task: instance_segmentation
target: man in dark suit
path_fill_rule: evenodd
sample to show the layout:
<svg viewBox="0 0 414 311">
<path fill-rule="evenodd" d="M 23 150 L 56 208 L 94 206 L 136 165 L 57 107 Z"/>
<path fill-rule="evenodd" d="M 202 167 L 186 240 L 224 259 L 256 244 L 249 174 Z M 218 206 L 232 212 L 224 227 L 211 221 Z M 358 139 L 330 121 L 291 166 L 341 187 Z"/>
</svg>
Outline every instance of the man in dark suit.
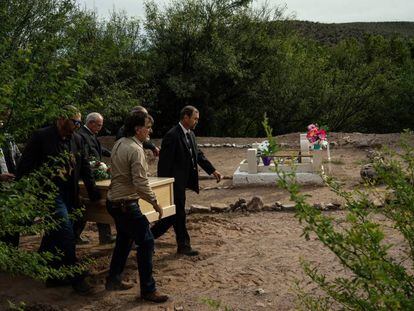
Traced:
<svg viewBox="0 0 414 311">
<path fill-rule="evenodd" d="M 85 149 L 85 154 L 88 160 L 90 161 L 94 159 L 98 161 L 102 161 L 102 156 L 111 157 L 111 153 L 107 148 L 103 147 L 97 138 L 97 135 L 100 131 L 102 129 L 104 120 L 102 115 L 96 112 L 91 112 L 93 113 L 88 114 L 85 121 L 85 125 L 81 126 L 77 133 L 82 137 L 84 143 Z M 111 228 L 109 224 L 97 223 L 97 225 L 99 236 L 99 244 L 109 244 L 115 242 L 115 237 L 111 235 Z M 79 225 L 77 228 L 76 237 L 77 243 L 82 244 L 86 243 L 89 241 L 81 237 L 81 234 L 86 224 L 86 221 L 80 221 Z"/>
<path fill-rule="evenodd" d="M 64 106 L 61 116 L 57 119 L 55 124 L 35 131 L 25 148 L 17 168 L 16 178 L 19 179 L 35 170 L 46 163 L 53 167 L 57 165 L 61 166 L 61 172 L 63 176 L 56 176 L 53 180 L 57 187 L 57 195 L 55 199 L 55 208 L 52 212 L 58 223 L 57 227 L 45 233 L 40 246 L 39 252 L 49 252 L 56 255 L 62 253 L 59 259 L 55 258 L 51 263 L 52 267 L 56 268 L 75 265 L 77 261 L 75 249 L 75 238 L 72 220 L 69 214 L 79 206 L 79 178 L 83 179 L 91 201 L 97 201 L 100 197 L 99 192 L 96 188 L 90 165 L 85 155 L 83 142 L 80 136 L 73 131 L 81 126 L 81 115 L 77 108 L 70 106 Z M 70 282 L 75 291 L 81 294 L 89 294 L 92 288 L 85 280 L 84 274 L 77 274 L 66 281 L 50 279 L 46 282 L 46 286 L 56 286 L 65 284 Z M 58 162 L 52 158 L 64 156 L 64 163 Z"/>
<path fill-rule="evenodd" d="M 104 120 L 102 115 L 96 112 L 91 112 L 93 113 L 88 114 L 85 120 L 85 125 L 81 126 L 77 133 L 84 139 L 85 147 L 86 154 L 87 158 L 94 158 L 100 161 L 102 160 L 102 156 L 109 157 L 111 156 L 111 152 L 107 148 L 103 147 L 97 138 L 98 133 L 100 132 L 103 126 Z"/>
<path fill-rule="evenodd" d="M 194 106 L 186 106 L 181 111 L 179 124 L 173 127 L 165 136 L 162 141 L 160 156 L 158 164 L 158 176 L 163 177 L 174 177 L 174 201 L 176 208 L 176 215 L 162 219 L 155 224 L 151 230 L 155 239 L 162 235 L 173 225 L 176 234 L 177 248 L 177 253 L 192 256 L 198 255 L 198 251 L 194 250 L 191 246 L 190 239 L 186 226 L 186 220 L 185 207 L 186 195 L 185 191 L 187 187 L 199 194 L 198 164 L 208 175 L 214 175 L 218 183 L 222 177 L 204 155 L 202 151 L 198 149 L 195 137 L 193 131 L 199 120 L 199 112 Z"/>
</svg>

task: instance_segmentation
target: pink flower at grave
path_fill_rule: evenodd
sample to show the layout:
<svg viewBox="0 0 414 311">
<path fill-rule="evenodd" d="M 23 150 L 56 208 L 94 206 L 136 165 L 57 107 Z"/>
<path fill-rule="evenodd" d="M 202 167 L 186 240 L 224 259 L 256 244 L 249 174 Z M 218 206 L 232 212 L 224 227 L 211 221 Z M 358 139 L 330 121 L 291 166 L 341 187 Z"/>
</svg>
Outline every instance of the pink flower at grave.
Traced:
<svg viewBox="0 0 414 311">
<path fill-rule="evenodd" d="M 323 129 L 322 129 L 318 131 L 318 136 L 320 140 L 326 140 L 326 131 Z"/>
<path fill-rule="evenodd" d="M 307 137 L 310 143 L 314 144 L 316 143 L 320 144 L 325 141 L 326 141 L 327 135 L 326 130 L 322 129 L 321 128 L 320 130 L 316 124 L 311 124 L 307 126 L 308 131 L 307 133 Z"/>
<path fill-rule="evenodd" d="M 318 128 L 316 127 L 312 127 L 312 129 L 311 127 L 309 131 L 308 129 L 307 136 L 308 140 L 312 143 L 318 140 Z M 309 130 L 309 125 L 308 128 Z"/>
</svg>

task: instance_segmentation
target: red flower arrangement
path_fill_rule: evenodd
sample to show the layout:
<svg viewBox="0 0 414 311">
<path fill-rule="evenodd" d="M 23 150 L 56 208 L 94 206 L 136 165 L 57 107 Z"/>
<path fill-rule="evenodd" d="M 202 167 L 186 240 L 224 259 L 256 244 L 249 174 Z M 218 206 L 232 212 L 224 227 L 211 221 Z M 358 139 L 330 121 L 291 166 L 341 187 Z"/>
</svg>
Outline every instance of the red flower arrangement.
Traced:
<svg viewBox="0 0 414 311">
<path fill-rule="evenodd" d="M 309 141 L 314 147 L 316 150 L 315 146 L 320 146 L 324 148 L 326 148 L 328 144 L 327 139 L 327 134 L 325 129 L 319 129 L 318 125 L 316 124 L 311 124 L 307 126 L 307 130 L 308 128 L 307 137 Z"/>
</svg>

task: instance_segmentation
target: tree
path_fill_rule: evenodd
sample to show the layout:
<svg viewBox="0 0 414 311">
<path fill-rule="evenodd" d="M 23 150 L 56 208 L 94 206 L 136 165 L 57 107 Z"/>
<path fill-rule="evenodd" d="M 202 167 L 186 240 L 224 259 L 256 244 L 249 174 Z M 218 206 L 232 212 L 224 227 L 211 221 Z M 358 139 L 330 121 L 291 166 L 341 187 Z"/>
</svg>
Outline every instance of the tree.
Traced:
<svg viewBox="0 0 414 311">
<path fill-rule="evenodd" d="M 48 122 L 55 117 L 59 107 L 76 101 L 76 95 L 83 85 L 85 72 L 80 68 L 71 68 L 65 57 L 66 48 L 64 34 L 70 25 L 72 17 L 78 12 L 74 0 L 37 0 L 29 2 L 20 0 L 13 0 L 0 2 L 0 111 L 10 110 L 11 114 L 5 125 L 5 129 L 19 139 L 25 139 L 33 129 Z"/>
<path fill-rule="evenodd" d="M 134 106 L 141 104 L 148 108 L 153 107 L 154 91 L 149 85 L 146 63 L 148 57 L 145 45 L 145 41 L 141 33 L 141 26 L 139 20 L 127 17 L 124 13 L 113 12 L 109 20 L 99 22 L 94 13 L 85 13 L 78 16 L 73 26 L 68 33 L 68 40 L 75 42 L 68 54 L 71 67 L 84 67 L 88 74 L 85 78 L 85 85 L 80 92 L 78 100 L 81 104 L 84 112 L 99 111 L 106 118 L 105 126 L 111 133 L 115 133 L 122 123 L 124 118 Z"/>
<path fill-rule="evenodd" d="M 269 12 L 265 11 L 256 12 L 247 6 L 248 1 L 238 2 L 223 0 L 208 1 L 204 0 L 178 2 L 167 8 L 165 12 L 160 12 L 154 3 L 147 4 L 146 28 L 149 46 L 152 80 L 158 91 L 157 109 L 168 116 L 164 120 L 165 128 L 161 129 L 162 133 L 175 122 L 177 113 L 184 105 L 194 104 L 200 109 L 202 121 L 200 130 L 202 135 L 244 135 L 247 129 L 241 124 L 250 124 L 255 117 L 261 118 L 263 111 L 257 112 L 253 107 L 252 103 L 261 98 L 260 90 L 253 89 L 261 75 L 260 69 L 265 67 L 266 62 L 264 58 L 271 54 L 274 50 L 276 39 L 268 43 L 267 39 L 271 40 L 270 28 L 266 21 L 269 17 Z M 260 128 L 260 122 L 256 122 L 256 129 Z M 202 124 L 208 124 L 208 129 L 202 126 Z M 249 114 L 254 111 L 254 115 Z"/>
<path fill-rule="evenodd" d="M 1 143 L 6 133 L 22 140 L 28 137 L 31 131 L 55 119 L 63 105 L 75 102 L 77 94 L 84 84 L 84 71 L 79 67 L 71 68 L 66 58 L 67 47 L 64 35 L 71 24 L 73 16 L 79 13 L 75 1 L 38 0 L 32 1 L 13 0 L 0 2 L 0 114 L 8 116 L 0 136 Z M 51 180 L 58 175 L 62 159 L 56 159 L 56 165 L 45 166 L 24 179 L 11 183 L 0 183 L 0 236 L 17 233 L 26 234 L 40 234 L 58 225 L 53 219 L 52 214 L 56 193 L 56 188 Z M 72 274 L 84 268 L 80 266 L 74 268 L 52 269 L 47 264 L 55 258 L 49 253 L 40 254 L 13 248 L 0 241 L 0 269 L 15 274 L 23 274 L 44 280 L 50 277 L 61 277 Z"/>
</svg>

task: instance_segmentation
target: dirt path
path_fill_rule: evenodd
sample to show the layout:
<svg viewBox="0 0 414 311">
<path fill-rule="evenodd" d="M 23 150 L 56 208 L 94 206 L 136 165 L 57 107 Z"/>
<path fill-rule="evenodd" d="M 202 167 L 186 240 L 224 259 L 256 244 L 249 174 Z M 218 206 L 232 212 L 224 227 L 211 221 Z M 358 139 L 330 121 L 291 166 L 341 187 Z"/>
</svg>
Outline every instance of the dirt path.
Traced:
<svg viewBox="0 0 414 311">
<path fill-rule="evenodd" d="M 174 238 L 171 232 L 157 242 L 157 248 L 154 260 L 155 275 L 159 288 L 173 296 L 173 301 L 161 306 L 141 302 L 135 303 L 138 286 L 126 292 L 118 293 L 107 293 L 103 285 L 105 273 L 94 276 L 98 292 L 92 297 L 84 298 L 73 293 L 70 288 L 47 289 L 41 284 L 26 278 L 11 278 L 1 274 L 0 290 L 2 299 L 15 299 L 18 292 L 18 299 L 27 303 L 36 302 L 57 306 L 62 310 L 171 310 L 181 306 L 186 310 L 213 310 L 202 300 L 218 301 L 234 310 L 291 310 L 295 304 L 295 295 L 292 290 L 295 278 L 302 278 L 302 273 L 299 261 L 301 257 L 317 262 L 322 259 L 327 262 L 331 262 L 329 253 L 316 241 L 305 242 L 301 236 L 301 228 L 292 213 L 279 213 L 263 212 L 246 216 L 241 214 L 203 215 L 191 215 L 189 221 L 189 229 L 195 247 L 201 251 L 201 255 L 194 258 L 176 256 Z M 81 253 L 89 252 L 97 257 L 95 272 L 106 269 L 112 249 L 87 246 L 81 248 Z M 136 282 L 135 257 L 130 255 L 124 279 Z M 23 247 L 28 247 L 27 243 L 36 243 L 35 239 L 24 242 Z"/>
</svg>

